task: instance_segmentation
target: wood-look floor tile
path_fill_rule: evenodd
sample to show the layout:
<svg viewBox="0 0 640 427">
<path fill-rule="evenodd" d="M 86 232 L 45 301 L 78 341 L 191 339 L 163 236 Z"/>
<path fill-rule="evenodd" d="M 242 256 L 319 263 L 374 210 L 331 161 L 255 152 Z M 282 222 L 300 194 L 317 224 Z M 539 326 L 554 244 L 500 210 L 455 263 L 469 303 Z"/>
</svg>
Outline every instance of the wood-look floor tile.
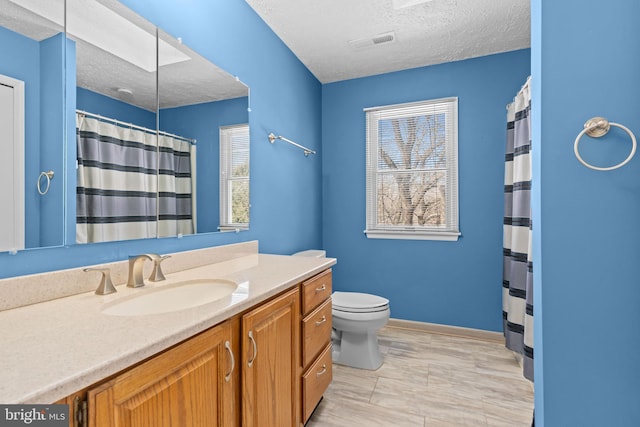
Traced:
<svg viewBox="0 0 640 427">
<path fill-rule="evenodd" d="M 351 402 L 343 399 L 337 399 L 329 395 L 325 395 L 312 417 L 306 425 L 306 427 L 388 427 L 423 427 L 425 424 L 424 417 L 402 412 L 398 410 L 391 410 L 371 404 L 355 401 Z"/>
<path fill-rule="evenodd" d="M 351 368 L 335 364 L 333 366 L 333 380 L 326 395 L 334 396 L 337 398 L 355 401 L 369 402 L 378 378 L 378 376 L 372 371 Z"/>
<path fill-rule="evenodd" d="M 441 427 L 464 426 L 530 426 L 533 409 L 533 390 L 531 384 L 525 379 L 513 353 L 505 348 L 502 344 L 420 331 L 386 327 L 378 333 L 380 348 L 384 356 L 384 364 L 376 371 L 361 370 L 334 364 L 334 379 L 323 400 L 307 425 L 308 427 L 359 426 L 369 427 L 384 426 L 416 426 Z"/>
<path fill-rule="evenodd" d="M 371 399 L 372 404 L 386 408 L 446 421 L 455 422 L 462 426 L 482 426 L 486 424 L 482 402 L 474 399 L 470 399 L 442 391 L 430 389 L 427 385 L 427 378 L 424 378 L 421 385 L 417 380 L 409 384 L 407 382 L 380 377 Z"/>
</svg>

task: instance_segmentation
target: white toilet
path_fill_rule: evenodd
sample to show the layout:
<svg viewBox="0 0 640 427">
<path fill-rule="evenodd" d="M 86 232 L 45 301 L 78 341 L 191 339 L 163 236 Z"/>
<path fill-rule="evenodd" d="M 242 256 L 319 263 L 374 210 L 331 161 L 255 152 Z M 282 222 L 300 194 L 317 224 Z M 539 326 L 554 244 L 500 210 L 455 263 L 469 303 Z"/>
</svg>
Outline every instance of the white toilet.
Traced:
<svg viewBox="0 0 640 427">
<path fill-rule="evenodd" d="M 334 332 L 332 338 L 333 347 L 332 352 L 332 358 L 335 363 L 362 369 L 375 370 L 383 364 L 383 358 L 380 352 L 377 337 L 377 331 L 387 324 L 390 316 L 389 300 L 379 296 L 364 293 L 350 292 L 333 292 L 332 297 L 332 319 Z"/>
<path fill-rule="evenodd" d="M 332 297 L 332 360 L 336 363 L 352 367 L 371 370 L 376 370 L 383 364 L 383 358 L 380 352 L 377 337 L 377 331 L 386 325 L 390 316 L 389 300 L 379 296 L 364 293 L 350 292 L 333 292 Z M 326 252 L 322 250 L 306 250 L 292 255 L 297 256 L 317 257 L 321 258 L 326 256 Z"/>
</svg>

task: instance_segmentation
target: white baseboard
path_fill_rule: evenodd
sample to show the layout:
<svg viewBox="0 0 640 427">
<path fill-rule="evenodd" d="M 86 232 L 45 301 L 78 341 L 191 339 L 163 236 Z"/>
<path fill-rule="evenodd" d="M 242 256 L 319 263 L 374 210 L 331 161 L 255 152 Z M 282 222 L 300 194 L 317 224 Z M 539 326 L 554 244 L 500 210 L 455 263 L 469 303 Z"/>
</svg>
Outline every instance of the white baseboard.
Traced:
<svg viewBox="0 0 640 427">
<path fill-rule="evenodd" d="M 503 333 L 462 327 L 422 322 L 390 318 L 387 326 L 389 327 L 422 331 L 432 333 L 455 336 L 474 339 L 491 342 L 504 343 L 504 338 Z"/>
</svg>

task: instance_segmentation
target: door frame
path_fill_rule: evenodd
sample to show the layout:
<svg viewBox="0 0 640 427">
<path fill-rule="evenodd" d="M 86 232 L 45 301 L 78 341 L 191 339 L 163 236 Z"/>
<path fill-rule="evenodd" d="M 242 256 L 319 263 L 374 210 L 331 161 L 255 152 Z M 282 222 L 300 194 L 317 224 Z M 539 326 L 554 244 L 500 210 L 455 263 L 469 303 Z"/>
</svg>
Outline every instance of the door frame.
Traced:
<svg viewBox="0 0 640 427">
<path fill-rule="evenodd" d="M 13 243 L 10 250 L 19 250 L 25 248 L 25 138 L 25 117 L 24 82 L 4 75 L 0 74 L 0 84 L 12 88 L 14 96 L 13 109 L 14 114 L 13 163 L 14 167 L 13 186 L 14 193 L 13 216 L 14 219 L 13 224 L 14 230 Z"/>
</svg>

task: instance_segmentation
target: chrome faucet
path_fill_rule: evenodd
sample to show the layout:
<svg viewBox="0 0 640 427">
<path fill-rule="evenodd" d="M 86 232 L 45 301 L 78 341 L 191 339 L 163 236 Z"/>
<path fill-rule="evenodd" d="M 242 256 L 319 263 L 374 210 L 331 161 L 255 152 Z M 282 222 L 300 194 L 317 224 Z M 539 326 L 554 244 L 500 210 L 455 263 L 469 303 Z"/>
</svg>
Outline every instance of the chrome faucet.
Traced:
<svg viewBox="0 0 640 427">
<path fill-rule="evenodd" d="M 143 273 L 144 261 L 153 259 L 150 255 L 146 254 L 139 255 L 129 256 L 129 272 L 128 276 L 127 287 L 137 288 L 145 285 L 143 277 Z"/>
<path fill-rule="evenodd" d="M 97 271 L 102 273 L 102 277 L 99 285 L 94 294 L 101 295 L 106 295 L 117 292 L 116 288 L 114 286 L 110 277 L 110 270 L 107 268 L 103 269 L 99 268 L 86 268 L 82 270 L 86 272 L 93 271 Z"/>
<path fill-rule="evenodd" d="M 161 268 L 161 262 L 166 259 L 172 257 L 170 255 L 162 256 L 155 254 L 148 254 L 154 263 L 153 271 L 148 279 L 153 282 L 161 281 L 166 279 Z"/>
</svg>

